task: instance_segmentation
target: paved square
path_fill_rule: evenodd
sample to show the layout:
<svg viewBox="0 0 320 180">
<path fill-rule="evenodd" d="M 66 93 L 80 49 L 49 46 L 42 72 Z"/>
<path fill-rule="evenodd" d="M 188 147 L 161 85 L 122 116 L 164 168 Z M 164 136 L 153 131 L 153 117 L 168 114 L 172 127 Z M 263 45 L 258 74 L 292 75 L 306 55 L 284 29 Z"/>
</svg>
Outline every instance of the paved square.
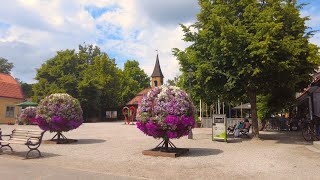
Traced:
<svg viewBox="0 0 320 180">
<path fill-rule="evenodd" d="M 78 139 L 78 143 L 70 144 L 42 144 L 40 148 L 44 158 L 24 160 L 24 157 L 28 150 L 26 146 L 18 145 L 11 145 L 16 152 L 12 155 L 7 150 L 0 157 L 0 174 L 4 174 L 7 179 L 22 179 L 26 177 L 41 179 L 50 179 L 56 174 L 58 179 L 76 179 L 90 177 L 94 179 L 133 179 L 137 178 L 156 179 L 244 179 L 250 178 L 263 179 L 318 179 L 320 172 L 320 153 L 312 150 L 312 143 L 305 142 L 299 132 L 262 132 L 262 140 L 252 140 L 244 138 L 232 143 L 211 142 L 211 128 L 197 128 L 193 130 L 194 139 L 190 140 L 185 137 L 172 141 L 177 147 L 190 149 L 189 153 L 182 157 L 174 158 L 143 156 L 142 151 L 155 147 L 160 141 L 151 137 L 146 136 L 133 125 L 123 125 L 123 122 L 113 122 L 111 123 L 85 123 L 77 129 L 64 134 L 67 138 Z M 14 126 L 0 125 L 3 134 L 7 134 L 16 127 L 31 129 L 39 129 L 35 126 L 13 125 Z M 54 133 L 45 132 L 44 140 L 52 138 Z M 8 167 L 4 166 L 8 162 Z"/>
</svg>

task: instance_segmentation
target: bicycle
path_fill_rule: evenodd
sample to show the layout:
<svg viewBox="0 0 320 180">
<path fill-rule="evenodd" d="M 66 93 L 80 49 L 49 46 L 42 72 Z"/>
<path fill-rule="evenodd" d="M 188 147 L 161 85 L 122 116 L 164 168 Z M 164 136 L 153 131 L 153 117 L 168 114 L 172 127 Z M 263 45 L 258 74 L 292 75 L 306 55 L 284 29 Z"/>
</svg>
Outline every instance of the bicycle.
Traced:
<svg viewBox="0 0 320 180">
<path fill-rule="evenodd" d="M 302 124 L 302 134 L 303 138 L 307 141 L 316 141 L 320 139 L 319 129 L 317 124 L 316 124 L 315 120 L 310 120 L 310 119 L 306 121 L 303 121 Z"/>
<path fill-rule="evenodd" d="M 275 131 L 273 130 L 279 131 L 280 129 L 280 124 L 278 120 L 276 119 L 268 119 L 264 129 L 267 131 Z"/>
</svg>

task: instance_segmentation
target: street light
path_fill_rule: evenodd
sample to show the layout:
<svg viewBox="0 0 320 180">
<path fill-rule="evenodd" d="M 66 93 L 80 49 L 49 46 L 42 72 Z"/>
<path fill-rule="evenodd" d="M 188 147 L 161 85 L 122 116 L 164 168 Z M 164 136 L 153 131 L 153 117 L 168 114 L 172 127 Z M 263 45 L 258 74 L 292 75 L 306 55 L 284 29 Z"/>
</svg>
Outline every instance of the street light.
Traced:
<svg viewBox="0 0 320 180">
<path fill-rule="evenodd" d="M 189 94 L 192 101 L 191 94 L 191 90 L 192 86 L 191 88 L 191 82 L 193 70 L 190 68 L 187 70 L 189 82 Z M 192 128 L 189 132 L 188 137 L 188 139 L 193 139 L 193 137 Z"/>
</svg>

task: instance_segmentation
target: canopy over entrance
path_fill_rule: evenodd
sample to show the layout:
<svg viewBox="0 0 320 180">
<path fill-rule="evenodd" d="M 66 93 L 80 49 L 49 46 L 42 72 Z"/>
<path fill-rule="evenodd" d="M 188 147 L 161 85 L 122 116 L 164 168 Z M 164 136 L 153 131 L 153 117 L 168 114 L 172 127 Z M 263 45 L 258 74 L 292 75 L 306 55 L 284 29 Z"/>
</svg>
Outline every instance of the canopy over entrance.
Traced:
<svg viewBox="0 0 320 180">
<path fill-rule="evenodd" d="M 243 104 L 235 107 L 232 109 L 249 109 L 250 111 L 251 107 L 251 104 L 249 103 L 245 103 L 247 104 Z"/>
<path fill-rule="evenodd" d="M 26 101 L 19 104 L 16 104 L 16 106 L 19 106 L 25 108 L 23 107 L 33 106 L 37 106 L 38 104 L 34 102 L 28 101 Z"/>
</svg>

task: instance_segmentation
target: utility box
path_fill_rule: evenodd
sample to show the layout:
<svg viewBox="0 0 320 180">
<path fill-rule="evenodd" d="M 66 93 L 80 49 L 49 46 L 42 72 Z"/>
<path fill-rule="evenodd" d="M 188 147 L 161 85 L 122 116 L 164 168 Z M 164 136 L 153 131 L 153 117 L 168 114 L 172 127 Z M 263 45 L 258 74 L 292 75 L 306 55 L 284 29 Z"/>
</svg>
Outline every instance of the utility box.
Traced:
<svg viewBox="0 0 320 180">
<path fill-rule="evenodd" d="M 225 114 L 213 114 L 212 129 L 212 141 L 218 141 L 227 142 L 227 119 Z"/>
</svg>

